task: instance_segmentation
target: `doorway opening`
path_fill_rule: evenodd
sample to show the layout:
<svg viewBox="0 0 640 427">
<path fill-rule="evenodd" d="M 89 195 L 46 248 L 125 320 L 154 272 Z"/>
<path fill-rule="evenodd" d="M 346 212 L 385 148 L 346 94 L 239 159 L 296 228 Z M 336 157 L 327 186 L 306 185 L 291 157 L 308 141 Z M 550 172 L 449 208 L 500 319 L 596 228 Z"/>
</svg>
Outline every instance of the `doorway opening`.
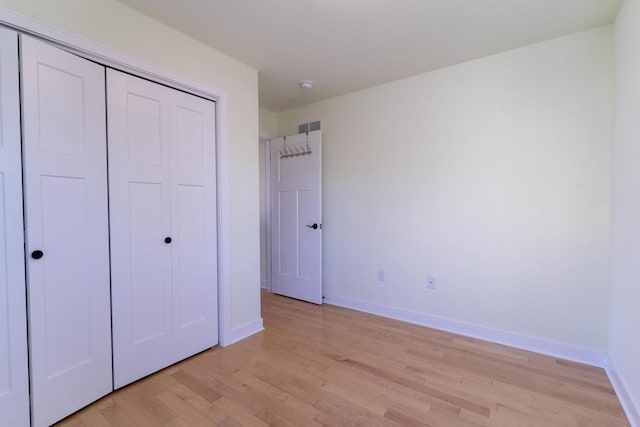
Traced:
<svg viewBox="0 0 640 427">
<path fill-rule="evenodd" d="M 260 231 L 260 286 L 271 293 L 271 265 L 270 242 L 270 158 L 270 146 L 271 136 L 261 134 L 259 138 L 259 189 L 260 207 L 259 211 Z"/>
</svg>

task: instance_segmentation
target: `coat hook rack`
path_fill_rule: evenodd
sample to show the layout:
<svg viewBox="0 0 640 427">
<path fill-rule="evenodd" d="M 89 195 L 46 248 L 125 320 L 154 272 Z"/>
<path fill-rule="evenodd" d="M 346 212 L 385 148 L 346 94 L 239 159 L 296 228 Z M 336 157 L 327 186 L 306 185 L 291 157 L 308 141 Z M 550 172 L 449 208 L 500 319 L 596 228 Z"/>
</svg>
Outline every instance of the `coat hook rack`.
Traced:
<svg viewBox="0 0 640 427">
<path fill-rule="evenodd" d="M 279 149 L 279 153 L 280 159 L 308 155 L 312 154 L 311 146 L 307 143 L 298 144 L 286 146 Z"/>
</svg>

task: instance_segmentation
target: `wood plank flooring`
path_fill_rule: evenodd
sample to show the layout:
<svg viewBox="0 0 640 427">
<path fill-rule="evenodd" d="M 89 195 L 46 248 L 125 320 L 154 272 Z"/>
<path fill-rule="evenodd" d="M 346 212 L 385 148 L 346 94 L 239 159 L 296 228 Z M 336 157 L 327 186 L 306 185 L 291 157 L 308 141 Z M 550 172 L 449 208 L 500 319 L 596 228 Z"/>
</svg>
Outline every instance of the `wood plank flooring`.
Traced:
<svg viewBox="0 0 640 427">
<path fill-rule="evenodd" d="M 617 397 L 602 369 L 327 305 L 320 307 L 263 292 L 262 307 L 266 330 L 230 347 L 210 350 L 153 375 L 108 396 L 61 422 L 60 426 L 215 426 L 428 426 L 435 427 L 498 426 L 502 427 L 541 426 L 585 427 L 629 426 Z"/>
</svg>

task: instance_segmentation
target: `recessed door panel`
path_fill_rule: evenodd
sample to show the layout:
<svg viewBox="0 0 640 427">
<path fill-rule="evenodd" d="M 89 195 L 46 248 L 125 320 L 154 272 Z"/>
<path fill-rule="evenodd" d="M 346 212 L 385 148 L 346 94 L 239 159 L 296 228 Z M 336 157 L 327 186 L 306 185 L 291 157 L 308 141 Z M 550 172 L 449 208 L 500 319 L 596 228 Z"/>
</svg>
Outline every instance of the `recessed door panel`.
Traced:
<svg viewBox="0 0 640 427">
<path fill-rule="evenodd" d="M 127 136 L 129 156 L 129 160 L 133 162 L 146 163 L 159 165 L 162 161 L 161 132 L 162 130 L 160 121 L 162 116 L 161 111 L 162 106 L 160 100 L 147 97 L 140 94 L 131 92 L 127 94 L 127 117 L 130 123 L 127 129 Z"/>
<path fill-rule="evenodd" d="M 91 362 L 91 327 L 90 304 L 92 280 L 89 261 L 90 253 L 86 215 L 88 211 L 86 179 L 72 177 L 42 176 L 40 192 L 42 200 L 42 246 L 46 251 L 47 256 L 43 275 L 45 330 L 45 341 L 57 344 L 47 347 L 45 364 L 47 380 L 81 365 Z M 64 194 L 64 204 L 59 198 Z"/>
<path fill-rule="evenodd" d="M 21 36 L 22 62 L 23 154 L 26 219 L 27 252 L 30 256 L 27 264 L 32 404 L 33 425 L 50 425 L 112 391 L 111 321 L 109 273 L 105 96 L 105 71 L 103 67 L 26 36 Z"/>
<path fill-rule="evenodd" d="M 7 197 L 5 189 L 5 174 L 0 171 L 0 275 L 0 313 L 9 313 L 10 305 L 10 301 L 8 297 L 8 285 L 10 281 L 8 277 L 7 243 L 6 218 L 5 211 L 7 208 L 5 201 Z M 0 398 L 5 396 L 11 392 L 11 355 L 10 328 L 9 321 L 4 316 L 0 316 Z"/>
<path fill-rule="evenodd" d="M 187 185 L 179 185 L 177 189 L 178 200 L 176 205 L 179 222 L 178 239 L 176 243 L 178 249 L 173 255 L 178 258 L 176 263 L 177 291 L 176 312 L 178 316 L 177 327 L 183 328 L 202 321 L 208 317 L 206 299 L 205 269 L 201 267 L 207 262 L 207 248 L 203 231 L 205 227 L 204 190 L 203 186 Z"/>
<path fill-rule="evenodd" d="M 40 132 L 40 140 L 41 150 L 62 154 L 79 155 L 84 155 L 86 138 L 84 132 L 84 126 L 79 126 L 78 123 L 85 123 L 85 105 L 84 80 L 83 76 L 74 74 L 72 70 L 67 70 L 55 68 L 46 63 L 38 63 L 37 68 L 37 82 L 39 90 L 38 109 Z M 65 105 L 62 109 L 58 100 L 65 99 Z"/>
<path fill-rule="evenodd" d="M 129 188 L 130 239 L 131 249 L 130 257 L 131 273 L 132 324 L 133 328 L 132 343 L 136 345 L 168 333 L 167 328 L 171 327 L 166 321 L 165 311 L 166 299 L 172 297 L 166 293 L 165 279 L 162 270 L 158 265 L 157 261 L 162 260 L 165 249 L 161 244 L 163 237 L 163 201 L 162 185 L 158 183 L 139 183 L 131 182 Z"/>
<path fill-rule="evenodd" d="M 313 193 L 309 190 L 297 190 L 296 207 L 296 212 L 297 216 L 296 221 L 298 237 L 297 258 L 297 275 L 299 280 L 311 280 L 317 272 L 317 259 L 315 235 L 311 232 L 307 232 L 308 229 L 307 224 L 312 224 L 317 221 L 315 215 L 307 208 L 313 205 Z"/>
<path fill-rule="evenodd" d="M 204 124 L 203 112 L 190 109 L 179 106 L 175 106 L 176 134 L 180 136 L 180 146 L 176 153 L 177 157 L 177 167 L 184 168 L 203 168 L 205 159 L 204 154 L 204 137 L 203 133 L 206 131 Z"/>
<path fill-rule="evenodd" d="M 297 217 L 297 203 L 295 191 L 280 191 L 278 194 L 277 213 L 278 219 L 278 225 L 276 237 L 278 244 L 278 271 L 280 275 L 290 276 L 295 275 L 298 260 L 297 245 L 288 243 L 297 241 L 297 230 L 298 226 Z"/>
</svg>

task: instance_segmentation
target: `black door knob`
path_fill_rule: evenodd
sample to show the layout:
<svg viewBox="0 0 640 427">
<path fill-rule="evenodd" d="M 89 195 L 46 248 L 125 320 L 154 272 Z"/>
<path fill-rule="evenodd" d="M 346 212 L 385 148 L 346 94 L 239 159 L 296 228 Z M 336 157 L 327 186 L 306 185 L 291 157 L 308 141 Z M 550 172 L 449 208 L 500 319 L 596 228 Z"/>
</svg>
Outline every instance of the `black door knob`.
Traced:
<svg viewBox="0 0 640 427">
<path fill-rule="evenodd" d="M 36 260 L 38 260 L 42 258 L 44 254 L 43 251 L 39 250 L 36 250 L 32 252 L 31 257 Z"/>
<path fill-rule="evenodd" d="M 164 240 L 164 241 L 166 244 L 170 244 L 172 242 L 172 238 L 170 237 L 166 237 Z"/>
<path fill-rule="evenodd" d="M 315 230 L 319 228 L 319 227 L 317 223 L 315 223 L 311 225 L 306 225 L 306 227 L 310 228 Z"/>
</svg>

